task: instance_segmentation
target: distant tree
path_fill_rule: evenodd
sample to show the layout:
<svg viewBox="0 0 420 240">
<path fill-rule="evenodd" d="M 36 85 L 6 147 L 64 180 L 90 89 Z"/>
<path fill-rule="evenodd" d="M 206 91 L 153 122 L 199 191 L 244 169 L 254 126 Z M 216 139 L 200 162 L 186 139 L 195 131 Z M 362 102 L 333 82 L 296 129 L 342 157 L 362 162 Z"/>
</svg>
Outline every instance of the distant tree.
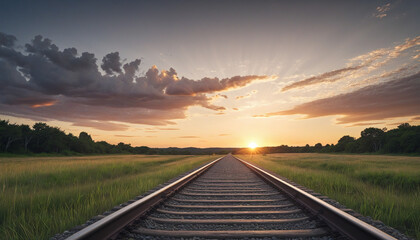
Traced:
<svg viewBox="0 0 420 240">
<path fill-rule="evenodd" d="M 34 133 L 32 129 L 27 125 L 20 125 L 23 140 L 24 148 L 25 152 L 28 152 L 28 146 L 32 139 L 33 139 L 34 135 Z"/>
<path fill-rule="evenodd" d="M 403 123 L 399 125 L 398 128 L 400 130 L 404 130 L 412 128 L 410 127 L 412 126 L 408 123 Z"/>
<path fill-rule="evenodd" d="M 2 141 L 4 146 L 4 151 L 7 152 L 12 143 L 21 139 L 22 135 L 22 134 L 21 130 L 19 126 L 15 124 L 9 124 L 9 122 L 7 121 L 1 121 L 0 126 L 0 136 L 2 136 Z"/>
<path fill-rule="evenodd" d="M 399 145 L 403 147 L 403 152 L 405 153 L 420 152 L 420 131 L 406 131 L 401 137 L 401 145 Z"/>
<path fill-rule="evenodd" d="M 83 153 L 93 153 L 96 151 L 94 142 L 89 134 L 85 132 L 81 132 L 79 135 L 79 140 L 78 145 L 79 151 L 81 151 Z"/>
<path fill-rule="evenodd" d="M 341 137 L 338 142 L 335 146 L 334 150 L 337 152 L 341 152 L 345 151 L 346 148 L 348 144 L 352 143 L 356 141 L 355 138 L 348 135 Z"/>
<path fill-rule="evenodd" d="M 364 150 L 368 152 L 376 152 L 380 150 L 382 146 L 384 140 L 385 134 L 384 130 L 377 128 L 370 127 L 372 128 L 367 128 L 361 132 L 361 136 L 360 140 L 362 144 L 361 147 L 363 147 L 362 151 Z"/>
<path fill-rule="evenodd" d="M 42 144 L 46 141 L 47 137 L 47 129 L 48 127 L 46 123 L 38 122 L 33 125 L 33 132 L 36 144 L 36 145 L 33 150 L 36 152 L 46 152 L 45 149 Z"/>
<path fill-rule="evenodd" d="M 323 147 L 321 143 L 316 143 L 314 146 L 315 151 L 317 152 L 321 151 Z"/>
<path fill-rule="evenodd" d="M 79 135 L 79 140 L 86 142 L 93 142 L 92 138 L 89 134 L 85 132 L 81 132 Z"/>
<path fill-rule="evenodd" d="M 360 148 L 358 142 L 359 141 L 355 141 L 351 142 L 348 142 L 346 145 L 344 150 L 345 152 L 354 153 L 358 152 Z"/>
</svg>

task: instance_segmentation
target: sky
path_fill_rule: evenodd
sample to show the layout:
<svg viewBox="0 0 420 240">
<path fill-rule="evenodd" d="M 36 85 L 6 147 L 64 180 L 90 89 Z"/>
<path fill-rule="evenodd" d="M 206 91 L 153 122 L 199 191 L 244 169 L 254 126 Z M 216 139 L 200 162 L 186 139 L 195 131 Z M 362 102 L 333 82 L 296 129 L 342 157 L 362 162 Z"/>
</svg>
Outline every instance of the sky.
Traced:
<svg viewBox="0 0 420 240">
<path fill-rule="evenodd" d="M 358 138 L 365 127 L 394 128 L 404 121 L 417 126 L 420 121 L 420 2 L 413 0 L 381 1 L 194 1 L 7 1 L 0 1 L 0 118 L 19 124 L 31 124 L 41 121 L 78 136 L 81 131 L 89 132 L 96 141 L 104 140 L 114 144 L 122 142 L 136 146 L 163 147 L 243 147 L 254 141 L 259 146 L 332 144 L 345 134 Z"/>
</svg>

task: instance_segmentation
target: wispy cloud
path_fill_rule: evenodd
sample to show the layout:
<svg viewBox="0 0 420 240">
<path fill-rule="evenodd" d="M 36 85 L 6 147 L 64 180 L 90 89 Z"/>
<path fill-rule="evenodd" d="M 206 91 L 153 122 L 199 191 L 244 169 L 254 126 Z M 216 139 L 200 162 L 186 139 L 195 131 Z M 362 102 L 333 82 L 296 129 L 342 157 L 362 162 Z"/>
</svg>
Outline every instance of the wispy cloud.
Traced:
<svg viewBox="0 0 420 240">
<path fill-rule="evenodd" d="M 246 98 L 249 98 L 250 97 L 258 92 L 257 90 L 254 90 L 250 92 L 245 95 L 238 96 L 234 99 L 238 100 Z"/>
<path fill-rule="evenodd" d="M 77 126 L 95 128 L 100 130 L 109 131 L 124 131 L 129 129 L 129 127 L 128 125 L 115 123 L 110 122 L 90 121 L 78 121 L 80 122 L 76 122 L 72 123 L 72 126 Z"/>
<path fill-rule="evenodd" d="M 137 136 L 123 135 L 113 135 L 117 137 L 129 138 L 133 137 L 137 137 Z"/>
<path fill-rule="evenodd" d="M 297 88 L 301 88 L 317 84 L 334 82 L 348 78 L 360 78 L 365 76 L 374 70 L 384 66 L 388 63 L 393 59 L 397 58 L 405 51 L 412 49 L 420 44 L 420 36 L 411 39 L 407 38 L 403 43 L 390 48 L 383 48 L 372 51 L 365 54 L 360 55 L 349 60 L 348 67 L 345 67 L 327 72 L 308 78 L 289 84 L 282 88 L 282 91 L 286 91 Z M 415 48 L 412 54 L 416 52 Z"/>
<path fill-rule="evenodd" d="M 177 138 L 184 138 L 188 139 L 193 138 L 201 138 L 198 136 L 181 136 Z"/>
<path fill-rule="evenodd" d="M 391 8 L 391 3 L 387 3 L 387 4 L 380 6 L 377 7 L 376 10 L 373 14 L 374 17 L 381 19 L 387 16 L 387 12 L 389 12 Z"/>
<path fill-rule="evenodd" d="M 181 130 L 178 128 L 156 128 L 159 130 Z"/>
<path fill-rule="evenodd" d="M 306 118 L 311 118 L 334 115 L 341 116 L 336 120 L 342 124 L 362 122 L 387 119 L 399 117 L 416 116 L 420 114 L 420 72 L 404 78 L 398 78 L 384 83 L 368 86 L 352 92 L 331 97 L 320 99 L 295 106 L 295 107 L 289 110 L 269 113 L 262 115 L 256 115 L 253 117 L 268 117 L 282 115 L 288 115 L 301 114 L 306 115 Z"/>
<path fill-rule="evenodd" d="M 348 67 L 324 73 L 317 76 L 312 77 L 293 83 L 282 88 L 282 91 L 285 91 L 296 88 L 303 87 L 310 85 L 322 83 L 327 82 L 334 82 L 339 80 L 342 78 L 339 76 L 343 76 L 343 74 L 353 71 L 357 70 L 363 67 L 362 65 L 358 65 L 360 66 Z"/>
<path fill-rule="evenodd" d="M 232 134 L 220 134 L 217 136 L 230 136 Z"/>
<path fill-rule="evenodd" d="M 405 75 L 403 74 L 407 74 L 412 73 L 413 70 L 417 72 L 419 67 L 419 65 L 415 64 L 413 65 L 400 67 L 400 68 L 386 72 L 383 73 L 357 82 L 350 85 L 350 87 L 355 87 L 364 85 L 368 85 L 378 83 L 379 80 L 382 80 L 386 78 L 393 77 L 401 77 Z"/>
<path fill-rule="evenodd" d="M 350 127 L 365 126 L 370 126 L 382 124 L 385 124 L 385 122 L 359 122 L 361 123 L 357 123 L 347 126 Z"/>
<path fill-rule="evenodd" d="M 197 94 L 202 93 L 209 93 L 223 91 L 236 88 L 244 87 L 252 82 L 257 80 L 262 81 L 273 80 L 277 78 L 276 76 L 262 76 L 253 75 L 249 76 L 237 76 L 230 78 L 219 79 L 217 78 L 202 78 L 204 79 L 194 81 L 189 79 L 183 78 L 178 81 L 173 82 L 172 84 L 168 85 L 166 89 L 166 93 L 170 95 L 184 95 L 188 96 Z"/>
</svg>

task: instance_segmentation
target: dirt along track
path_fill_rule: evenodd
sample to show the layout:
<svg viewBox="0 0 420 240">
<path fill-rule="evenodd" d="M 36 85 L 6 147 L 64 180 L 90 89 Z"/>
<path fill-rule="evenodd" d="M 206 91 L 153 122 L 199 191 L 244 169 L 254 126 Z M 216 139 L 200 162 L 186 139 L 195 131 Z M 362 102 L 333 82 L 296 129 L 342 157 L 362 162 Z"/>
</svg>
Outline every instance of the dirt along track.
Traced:
<svg viewBox="0 0 420 240">
<path fill-rule="evenodd" d="M 331 229 L 322 221 L 292 201 L 284 194 L 269 185 L 258 176 L 245 165 L 229 154 L 222 159 L 195 180 L 187 185 L 180 191 L 133 225 L 124 230 L 117 239 L 151 239 L 158 238 L 162 239 L 181 238 L 275 238 L 298 238 L 325 239 L 345 239 Z"/>
</svg>

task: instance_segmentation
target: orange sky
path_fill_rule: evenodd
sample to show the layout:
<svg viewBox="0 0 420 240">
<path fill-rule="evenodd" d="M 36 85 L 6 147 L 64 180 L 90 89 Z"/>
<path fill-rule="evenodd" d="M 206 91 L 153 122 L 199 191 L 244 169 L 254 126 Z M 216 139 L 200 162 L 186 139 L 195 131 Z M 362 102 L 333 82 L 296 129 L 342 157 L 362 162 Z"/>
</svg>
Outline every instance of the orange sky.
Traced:
<svg viewBox="0 0 420 240">
<path fill-rule="evenodd" d="M 129 6 L 116 6 L 106 1 L 100 4 L 89 3 L 83 7 L 97 11 L 95 17 L 82 11 L 76 16 L 71 13 L 79 8 L 63 2 L 51 3 L 48 7 L 31 3 L 20 5 L 8 3 L 0 11 L 0 61 L 0 118 L 31 125 L 37 121 L 42 121 L 76 135 L 83 131 L 89 132 L 96 141 L 104 140 L 114 144 L 122 142 L 153 147 L 244 147 L 255 141 L 259 146 L 332 144 L 345 134 L 357 137 L 365 127 L 394 128 L 405 121 L 417 126 L 420 122 L 420 63 L 419 3 L 403 1 L 386 4 L 379 1 L 362 1 L 356 4 L 343 2 L 318 4 L 311 1 L 297 3 L 246 1 L 240 6 L 231 1 L 222 6 L 216 1 L 166 2 L 164 6 L 154 3 L 133 3 Z M 108 18 L 110 9 L 117 18 Z M 19 11 L 21 18 L 12 13 Z"/>
</svg>

